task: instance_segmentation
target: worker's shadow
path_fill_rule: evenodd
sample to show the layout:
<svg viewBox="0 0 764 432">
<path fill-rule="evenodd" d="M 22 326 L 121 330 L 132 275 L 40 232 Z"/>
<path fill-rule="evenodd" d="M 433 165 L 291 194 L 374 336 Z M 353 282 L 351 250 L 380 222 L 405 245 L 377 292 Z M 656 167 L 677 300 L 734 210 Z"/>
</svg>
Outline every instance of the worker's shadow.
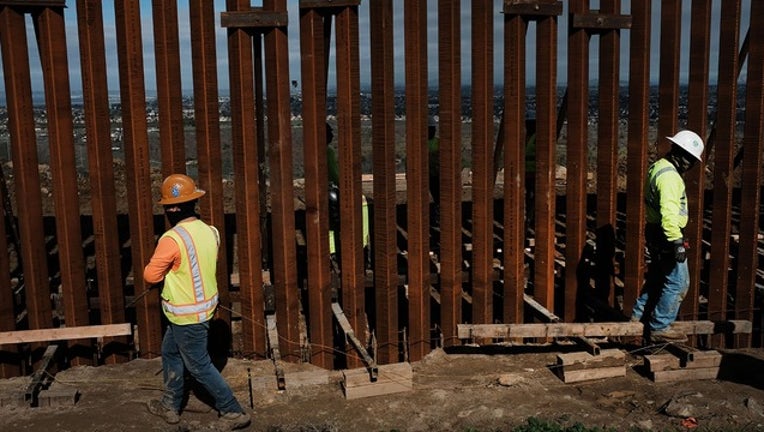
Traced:
<svg viewBox="0 0 764 432">
<path fill-rule="evenodd" d="M 232 349 L 232 332 L 229 324 L 224 319 L 214 318 L 208 323 L 210 324 L 208 338 L 208 350 L 212 363 L 220 373 L 226 365 Z M 202 385 L 186 372 L 186 391 L 182 405 L 185 410 L 189 410 L 206 412 L 215 407 L 215 400 Z M 197 403 L 190 403 L 192 394 L 197 399 L 202 402 L 203 406 Z"/>
</svg>

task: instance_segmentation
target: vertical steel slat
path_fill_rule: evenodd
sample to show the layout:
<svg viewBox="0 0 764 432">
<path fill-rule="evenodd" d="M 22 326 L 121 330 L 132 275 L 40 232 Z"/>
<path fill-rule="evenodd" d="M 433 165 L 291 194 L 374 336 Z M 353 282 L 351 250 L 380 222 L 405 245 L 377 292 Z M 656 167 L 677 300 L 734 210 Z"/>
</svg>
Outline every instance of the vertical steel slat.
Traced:
<svg viewBox="0 0 764 432">
<path fill-rule="evenodd" d="M 473 252 L 473 273 L 472 277 L 473 293 L 473 322 L 489 324 L 493 323 L 493 219 L 493 194 L 494 184 L 492 150 L 491 144 L 494 138 L 493 107 L 493 89 L 494 85 L 493 68 L 493 1 L 475 0 L 472 3 L 472 88 L 473 122 L 472 126 L 473 170 Z M 455 325 L 447 335 L 446 342 L 456 342 L 455 338 L 449 341 L 448 336 L 456 337 Z M 461 317 L 456 315 L 452 324 L 458 324 Z M 455 300 L 460 304 L 461 298 Z"/>
<path fill-rule="evenodd" d="M 21 245 L 20 258 L 23 266 L 24 286 L 29 327 L 32 330 L 52 327 L 52 310 L 50 297 L 46 248 L 44 238 L 42 207 L 35 128 L 27 37 L 23 14 L 12 7 L 4 7 L 0 12 L 0 51 L 2 55 L 8 112 L 8 120 L 15 186 L 16 205 Z"/>
<path fill-rule="evenodd" d="M 16 327 L 15 312 L 14 308 L 15 304 L 13 290 L 13 286 L 11 281 L 10 254 L 3 252 L 0 256 L 0 332 L 14 331 Z M 0 375 L 3 379 L 17 376 L 21 373 L 20 362 L 16 357 L 19 349 L 15 346 L 6 345 L 3 350 L 7 352 L 0 356 Z M 5 211 L 3 213 L 3 219 L 0 223 L 0 250 L 8 251 L 9 245 L 7 239 L 9 233 L 6 229 Z M 7 187 L 0 187 L 0 203 L 10 202 L 6 195 Z M 2 15 L 1 7 L 0 5 L 0 15 Z"/>
<path fill-rule="evenodd" d="M 270 175 L 270 190 L 272 218 L 273 266 L 274 287 L 276 296 L 277 322 L 282 358 L 287 361 L 298 361 L 300 357 L 299 348 L 299 304 L 297 280 L 294 209 L 294 188 L 292 178 L 292 150 L 289 81 L 289 55 L 288 40 L 286 28 L 272 28 L 265 33 L 266 86 Z M 264 10 L 273 12 L 286 11 L 286 0 L 264 0 L 263 4 Z"/>
<path fill-rule="evenodd" d="M 619 97 L 620 29 L 612 29 L 600 34 L 599 91 L 599 105 L 597 159 L 596 260 L 598 272 L 595 276 L 595 290 L 598 296 L 610 306 L 614 306 L 615 296 L 614 288 L 615 239 L 618 184 L 619 116 Z M 621 4 L 620 0 L 608 0 L 601 3 L 601 13 L 612 14 L 620 14 Z"/>
<path fill-rule="evenodd" d="M 708 84 L 709 80 L 711 5 L 711 0 L 696 0 L 692 2 L 691 18 L 688 105 L 688 117 L 687 128 L 696 132 L 702 137 L 706 137 L 708 119 L 707 108 L 709 100 Z M 705 168 L 706 154 L 702 163 L 685 175 L 686 191 L 688 199 L 689 222 L 685 230 L 685 236 L 689 239 L 692 246 L 688 254 L 688 264 L 691 277 L 689 289 L 680 309 L 680 316 L 688 321 L 698 319 L 700 276 L 704 261 L 702 248 L 705 178 Z"/>
<path fill-rule="evenodd" d="M 742 163 L 741 206 L 741 218 L 739 230 L 740 237 L 737 272 L 737 289 L 735 299 L 735 318 L 753 321 L 755 315 L 754 304 L 756 285 L 756 272 L 760 265 L 761 256 L 757 253 L 760 231 L 761 184 L 764 173 L 762 167 L 762 157 L 764 150 L 764 46 L 764 26 L 758 24 L 764 22 L 764 2 L 752 2 L 750 12 L 750 40 L 755 42 L 751 44 L 748 62 L 746 90 L 745 125 L 743 147 L 746 156 Z M 735 348 L 751 347 L 752 338 L 750 334 L 738 335 Z"/>
<path fill-rule="evenodd" d="M 49 151 L 55 210 L 56 234 L 66 326 L 82 326 L 88 324 L 88 309 L 86 293 L 84 261 L 79 211 L 79 199 L 71 199 L 78 196 L 78 187 L 74 147 L 72 111 L 63 8 L 43 8 L 33 16 L 42 67 L 46 99 Z M 93 344 L 88 341 L 70 341 L 68 353 L 72 365 L 81 365 L 92 364 L 93 352 L 88 346 Z"/>
<path fill-rule="evenodd" d="M 214 3 L 202 0 L 189 0 L 192 53 L 192 67 L 194 87 L 195 132 L 197 148 L 198 168 L 198 180 L 202 189 L 208 193 L 200 199 L 200 208 L 203 219 L 224 233 L 225 229 L 222 182 L 222 161 L 218 101 L 217 57 L 216 51 Z M 219 295 L 219 304 L 225 308 L 219 308 L 216 315 L 230 323 L 229 267 L 228 265 L 226 236 L 221 236 L 219 249 L 217 278 Z"/>
<path fill-rule="evenodd" d="M 138 2 L 126 0 L 115 0 L 116 29 L 120 82 L 120 94 L 122 110 L 123 138 L 125 145 L 125 155 L 131 246 L 133 280 L 136 295 L 140 296 L 150 287 L 143 280 L 143 269 L 153 253 L 154 243 L 154 229 L 149 152 L 147 129 L 141 24 L 140 8 Z M 141 356 L 151 358 L 161 354 L 161 324 L 159 310 L 159 294 L 145 295 L 137 304 L 137 318 Z"/>
<path fill-rule="evenodd" d="M 173 173 L 186 173 L 184 125 L 182 114 L 182 95 L 177 0 L 152 0 L 152 10 L 155 58 L 157 99 L 159 115 L 159 130 L 161 146 L 162 172 L 165 177 Z"/>
<path fill-rule="evenodd" d="M 374 184 L 373 188 L 374 206 L 373 227 L 374 277 L 376 312 L 375 328 L 378 346 L 377 361 L 382 364 L 397 362 L 399 358 L 398 339 L 398 293 L 396 203 L 395 134 L 394 75 L 393 0 L 377 0 L 369 4 L 371 53 L 372 115 L 372 143 Z"/>
<path fill-rule="evenodd" d="M 436 203 L 440 210 L 440 277 L 442 326 L 446 338 L 451 338 L 456 335 L 456 326 L 461 320 L 462 262 L 462 230 L 461 129 L 461 52 L 460 0 L 439 0 L 438 5 L 439 123 L 440 127 L 439 148 L 440 203 Z M 488 307 L 487 302 L 491 299 L 484 294 L 475 293 L 483 311 Z"/>
<path fill-rule="evenodd" d="M 228 29 L 228 47 L 231 117 L 231 137 L 233 153 L 233 164 L 235 180 L 236 218 L 240 299 L 241 303 L 243 351 L 245 355 L 261 359 L 266 357 L 266 342 L 262 269 L 262 253 L 263 245 L 260 229 L 260 191 L 258 185 L 259 168 L 258 157 L 258 125 L 255 120 L 258 111 L 263 108 L 255 105 L 253 37 L 243 29 Z M 249 10 L 249 0 L 227 0 L 227 11 Z M 260 35 L 255 35 L 255 43 L 260 43 Z"/>
<path fill-rule="evenodd" d="M 669 149 L 670 145 L 664 137 L 674 135 L 677 131 L 679 103 L 679 88 L 680 54 L 682 8 L 681 0 L 661 0 L 660 54 L 660 60 L 659 69 L 660 73 L 659 84 L 659 111 L 658 132 L 656 146 L 658 157 L 663 156 Z"/>
<path fill-rule="evenodd" d="M 557 45 L 557 16 L 551 16 L 538 20 L 536 72 L 537 92 L 537 156 L 535 208 L 536 248 L 535 255 L 534 296 L 548 311 L 554 311 L 555 237 L 555 218 L 556 196 L 555 177 L 557 137 L 556 130 L 556 101 L 557 81 L 556 77 Z"/>
<path fill-rule="evenodd" d="M 2 253 L 0 257 L 0 332 L 13 331 L 16 327 L 15 302 L 13 292 L 13 284 L 11 280 L 11 266 L 10 253 Z M 16 357 L 19 348 L 13 346 L 6 346 L 7 354 L 0 358 L 0 377 L 7 378 L 18 376 L 21 372 L 20 362 Z M 6 208 L 2 213 L 3 220 L 0 224 L 0 250 L 9 251 L 8 236 L 15 237 L 15 233 L 6 229 L 8 225 L 6 218 L 15 218 L 11 208 Z M 5 49 L 3 32 L 4 34 L 6 26 L 4 7 L 0 5 L 0 22 L 4 24 L 0 31 L 0 52 Z M 0 203 L 10 203 L 9 191 L 6 185 L 0 185 Z M 0 180 L 5 181 L 5 175 L 1 172 Z M 14 248 L 18 254 L 20 245 L 15 245 Z M 4 78 L 9 75 L 4 68 L 3 72 Z M 21 265 L 20 261 L 17 265 Z"/>
<path fill-rule="evenodd" d="M 525 50 L 527 23 L 520 15 L 505 15 L 504 24 L 504 103 L 503 112 L 505 125 L 502 145 L 504 149 L 504 201 L 503 205 L 504 245 L 504 290 L 503 322 L 508 323 L 523 323 L 525 279 L 524 263 L 525 221 L 525 203 L 524 199 L 525 179 L 524 159 L 525 147 L 524 119 L 525 115 L 526 84 L 525 67 L 526 55 Z"/>
<path fill-rule="evenodd" d="M 590 37 L 585 29 L 569 27 L 568 48 L 568 77 L 567 146 L 566 151 L 567 177 L 565 213 L 566 225 L 566 239 L 565 304 L 562 316 L 565 322 L 574 322 L 576 318 L 579 289 L 588 288 L 579 286 L 579 274 L 574 270 L 583 258 L 583 251 L 586 246 L 587 190 L 586 186 L 588 167 L 588 162 L 589 52 Z M 571 0 L 569 14 L 585 14 L 589 12 L 588 0 Z"/>
<path fill-rule="evenodd" d="M 727 301 L 729 281 L 731 218 L 733 182 L 732 178 L 734 153 L 736 146 L 737 82 L 739 37 L 741 6 L 740 0 L 723 0 L 721 9 L 720 26 L 724 31 L 720 32 L 719 47 L 717 114 L 714 156 L 713 204 L 712 217 L 710 274 L 708 304 L 708 320 L 724 320 L 727 316 Z M 724 347 L 724 335 L 715 335 L 711 337 L 712 347 Z"/>
<path fill-rule="evenodd" d="M 365 297 L 365 281 L 363 255 L 363 239 L 361 169 L 360 92 L 360 69 L 358 31 L 358 6 L 348 6 L 339 11 L 336 18 L 337 111 L 338 135 L 338 154 L 340 170 L 340 201 L 341 237 L 340 241 L 341 253 L 341 266 L 342 308 L 357 336 L 363 335 L 366 330 Z M 357 367 L 362 364 L 358 355 L 348 357 L 348 367 Z M 348 344 L 348 349 L 354 352 L 352 346 Z"/>
<path fill-rule="evenodd" d="M 303 112 L 303 134 L 305 179 L 306 233 L 308 260 L 308 295 L 310 315 L 309 334 L 312 349 L 311 363 L 329 369 L 333 366 L 332 312 L 331 308 L 332 294 L 331 276 L 329 264 L 330 246 L 327 240 L 329 228 L 329 214 L 327 197 L 328 183 L 326 117 L 326 57 L 324 42 L 325 36 L 322 16 L 317 9 L 302 9 L 300 21 L 301 76 L 302 80 Z"/>
<path fill-rule="evenodd" d="M 430 350 L 429 330 L 430 314 L 429 247 L 429 200 L 427 178 L 425 174 L 428 170 L 427 133 L 427 17 L 426 4 L 418 0 L 404 0 L 404 11 L 406 107 L 406 153 L 408 260 L 408 299 L 409 361 L 421 360 Z"/>
<path fill-rule="evenodd" d="M 627 149 L 627 192 L 628 196 L 626 214 L 626 256 L 630 265 L 626 267 L 624 282 L 624 314 L 630 315 L 635 301 L 642 287 L 645 262 L 644 251 L 644 185 L 647 169 L 647 150 L 650 71 L 650 24 L 651 2 L 637 2 L 631 4 L 632 26 L 630 33 L 629 66 L 629 106 Z"/>
<path fill-rule="evenodd" d="M 113 172 L 113 158 L 111 150 L 111 128 L 109 108 L 103 16 L 103 12 L 100 0 L 78 0 L 77 5 L 78 30 L 80 45 L 80 59 L 87 140 L 88 162 L 91 191 L 91 202 L 96 260 L 96 273 L 98 284 L 101 320 L 102 324 L 115 324 L 125 322 L 125 312 L 124 289 L 119 272 L 113 269 L 121 268 L 114 179 Z M 127 359 L 123 348 L 128 339 L 123 338 L 104 338 L 102 350 L 107 364 L 122 362 Z"/>
</svg>

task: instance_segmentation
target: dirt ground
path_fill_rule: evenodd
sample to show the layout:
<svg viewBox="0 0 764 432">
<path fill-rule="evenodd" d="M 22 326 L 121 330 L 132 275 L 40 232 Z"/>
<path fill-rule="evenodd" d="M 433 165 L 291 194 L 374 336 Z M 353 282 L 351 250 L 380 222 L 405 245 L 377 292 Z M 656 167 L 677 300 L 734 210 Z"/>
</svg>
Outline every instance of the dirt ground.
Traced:
<svg viewBox="0 0 764 432">
<path fill-rule="evenodd" d="M 424 360 L 413 363 L 413 391 L 346 401 L 340 383 L 341 373 L 333 370 L 323 384 L 290 385 L 290 379 L 297 376 L 325 377 L 327 373 L 309 364 L 289 364 L 285 365 L 286 391 L 277 391 L 273 362 L 230 359 L 223 372 L 239 400 L 252 415 L 253 422 L 248 431 L 509 431 L 533 418 L 572 428 L 575 424 L 618 431 L 633 430 L 674 431 L 689 430 L 687 418 L 695 418 L 698 431 L 731 431 L 764 430 L 764 356 L 761 351 L 725 351 L 718 379 L 660 383 L 651 382 L 642 369 L 644 351 L 636 347 L 615 346 L 627 352 L 625 376 L 571 384 L 564 383 L 555 373 L 556 355 L 577 348 L 559 345 L 504 347 L 492 350 L 463 348 L 461 353 L 432 352 Z M 145 403 L 161 394 L 161 359 L 135 360 L 118 366 L 76 367 L 57 373 L 51 389 L 77 389 L 80 395 L 76 405 L 30 408 L 0 407 L 0 431 L 206 431 L 217 415 L 193 396 L 179 426 L 170 426 L 147 412 Z M 29 377 L 0 381 L 0 395 L 25 389 Z"/>
</svg>

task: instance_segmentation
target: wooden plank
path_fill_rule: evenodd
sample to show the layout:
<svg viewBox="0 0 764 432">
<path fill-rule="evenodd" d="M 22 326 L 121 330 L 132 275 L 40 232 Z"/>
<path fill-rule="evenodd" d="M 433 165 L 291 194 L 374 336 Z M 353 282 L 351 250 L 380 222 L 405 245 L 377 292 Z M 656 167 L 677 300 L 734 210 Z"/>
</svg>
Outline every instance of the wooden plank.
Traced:
<svg viewBox="0 0 764 432">
<path fill-rule="evenodd" d="M 719 371 L 719 367 L 709 367 L 707 368 L 687 369 L 667 370 L 652 372 L 651 374 L 651 378 L 654 382 L 659 383 L 672 382 L 690 380 L 717 379 Z"/>
<path fill-rule="evenodd" d="M 568 337 L 577 336 L 592 337 L 615 336 L 641 336 L 643 331 L 643 323 L 635 322 L 600 322 L 598 323 L 557 323 L 535 324 L 487 324 L 483 325 L 471 324 L 459 324 L 458 329 L 458 335 L 459 339 L 480 338 Z M 677 321 L 672 325 L 676 330 L 687 335 L 698 334 L 713 334 L 733 323 L 722 323 L 728 325 L 722 325 L 709 321 Z M 747 325 L 734 326 L 732 333 L 750 331 Z"/>
<path fill-rule="evenodd" d="M 557 366 L 562 367 L 566 370 L 593 369 L 604 367 L 621 366 L 625 364 L 625 354 L 622 350 L 616 349 L 607 349 L 601 351 L 600 355 L 595 355 L 585 352 L 562 353 L 557 355 Z"/>
<path fill-rule="evenodd" d="M 614 366 L 591 369 L 585 369 L 569 371 L 562 371 L 562 378 L 565 383 L 570 383 L 594 380 L 608 378 L 626 376 L 626 368 L 625 364 L 620 366 Z"/>
<path fill-rule="evenodd" d="M 110 337 L 128 335 L 132 334 L 131 324 L 127 323 L 116 324 L 70 327 L 65 327 L 45 329 L 27 330 L 22 330 L 6 332 L 0 332 L 0 345 L 26 343 L 93 338 Z"/>
<path fill-rule="evenodd" d="M 360 368 L 342 371 L 342 386 L 347 400 L 353 399 L 404 392 L 413 390 L 413 371 L 410 363 L 404 362 L 379 366 L 379 375 L 375 382 L 370 382 L 368 369 Z"/>
<path fill-rule="evenodd" d="M 665 354 L 652 354 L 644 356 L 644 364 L 651 373 L 669 370 L 675 370 L 680 368 L 680 359 L 672 354 L 667 353 Z"/>
<path fill-rule="evenodd" d="M 253 8 L 249 10 L 242 9 L 242 10 L 222 12 L 220 22 L 221 27 L 227 28 L 254 29 L 266 29 L 276 27 L 286 27 L 288 24 L 288 16 L 287 12 L 273 12 L 265 11 L 260 8 Z"/>
</svg>

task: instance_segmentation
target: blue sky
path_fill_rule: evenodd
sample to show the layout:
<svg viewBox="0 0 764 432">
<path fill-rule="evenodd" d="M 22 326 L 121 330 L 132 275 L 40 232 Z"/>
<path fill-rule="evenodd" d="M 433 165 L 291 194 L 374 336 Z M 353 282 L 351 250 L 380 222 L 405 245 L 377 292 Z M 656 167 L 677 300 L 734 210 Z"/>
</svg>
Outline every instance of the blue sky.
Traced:
<svg viewBox="0 0 764 432">
<path fill-rule="evenodd" d="M 81 89 L 81 82 L 78 55 L 75 0 L 68 0 L 65 12 L 72 88 L 75 93 Z M 113 1 L 104 1 L 104 16 L 110 93 L 118 90 L 118 64 L 116 54 L 116 32 L 114 26 Z M 141 0 L 144 63 L 146 78 L 146 86 L 149 91 L 154 89 L 153 29 L 151 17 L 151 0 Z M 189 90 L 193 87 L 190 63 L 190 47 L 188 2 L 180 0 L 178 4 L 181 56 L 183 90 Z M 364 0 L 359 10 L 359 30 L 362 87 L 367 87 L 370 79 L 369 20 L 369 0 Z M 298 0 L 288 0 L 289 17 L 290 79 L 300 81 Z M 217 32 L 217 53 L 219 60 L 219 86 L 223 93 L 228 87 L 226 30 L 220 27 L 220 12 L 225 11 L 225 0 L 214 0 Z M 437 85 L 437 0 L 426 0 L 428 7 L 428 59 L 432 85 Z M 403 4 L 403 0 L 394 0 L 395 28 L 395 64 L 396 84 L 402 85 L 404 75 Z M 503 29 L 502 0 L 494 0 L 495 18 L 495 81 L 501 83 L 503 64 Z M 463 80 L 467 85 L 470 78 L 469 64 L 470 58 L 470 0 L 463 0 L 462 5 L 462 48 Z M 563 16 L 559 18 L 558 79 L 561 85 L 565 83 L 566 65 L 567 4 Z M 691 2 L 683 2 L 682 62 L 681 79 L 686 80 L 689 59 L 688 46 Z M 652 0 L 653 4 L 653 40 L 651 81 L 657 82 L 660 0 Z M 34 91 L 42 91 L 41 73 L 30 19 L 29 21 L 29 37 Z M 721 0 L 714 0 L 714 15 L 712 31 L 711 77 L 715 80 L 718 49 L 718 19 Z M 534 78 L 533 63 L 535 47 L 535 25 L 531 24 L 528 37 L 528 78 L 531 85 Z M 628 31 L 623 31 L 621 54 L 622 81 L 628 80 Z M 593 37 L 591 45 L 591 72 L 596 80 L 597 64 L 596 60 L 597 40 Z M 742 32 L 741 41 L 748 26 L 748 12 L 751 0 L 743 0 Z M 641 0 L 622 0 L 622 12 L 628 15 L 632 1 Z M 591 9 L 599 9 L 599 0 L 591 0 Z M 330 89 L 335 77 L 330 73 L 329 82 Z M 257 7 L 262 3 L 256 0 L 251 3 Z"/>
</svg>

